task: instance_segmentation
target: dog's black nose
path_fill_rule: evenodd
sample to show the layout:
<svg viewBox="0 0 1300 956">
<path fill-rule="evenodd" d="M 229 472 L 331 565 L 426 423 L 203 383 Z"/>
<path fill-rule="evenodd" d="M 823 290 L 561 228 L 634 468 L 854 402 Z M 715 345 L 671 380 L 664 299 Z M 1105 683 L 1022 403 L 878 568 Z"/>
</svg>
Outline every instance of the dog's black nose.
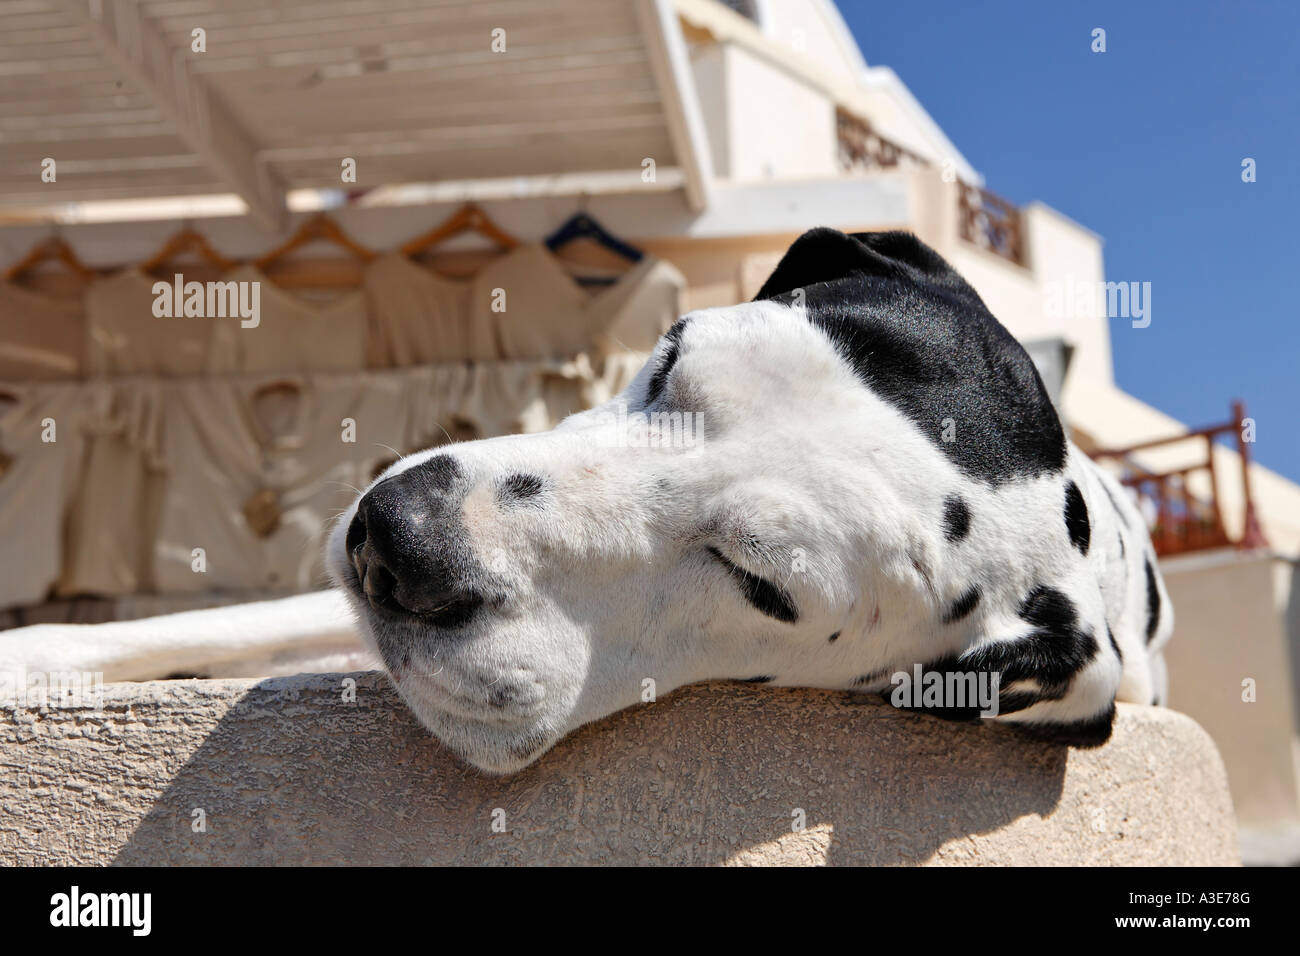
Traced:
<svg viewBox="0 0 1300 956">
<path fill-rule="evenodd" d="M 440 627 L 456 627 L 468 622 L 484 601 L 471 587 L 474 575 L 459 514 L 459 496 L 455 487 L 459 473 L 454 459 L 440 455 L 379 483 L 361 498 L 344 543 L 370 606 L 384 612 L 416 615 Z"/>
</svg>

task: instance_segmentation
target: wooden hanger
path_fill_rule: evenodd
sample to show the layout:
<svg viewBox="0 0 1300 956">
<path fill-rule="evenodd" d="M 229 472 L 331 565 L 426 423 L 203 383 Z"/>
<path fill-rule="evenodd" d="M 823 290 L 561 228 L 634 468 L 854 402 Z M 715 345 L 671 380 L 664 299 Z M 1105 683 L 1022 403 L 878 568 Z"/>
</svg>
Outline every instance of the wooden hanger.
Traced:
<svg viewBox="0 0 1300 956">
<path fill-rule="evenodd" d="M 255 388 L 253 394 L 258 400 L 271 394 L 297 394 L 302 392 L 304 388 L 304 383 L 301 379 L 285 377 L 276 379 L 262 383 Z"/>
<path fill-rule="evenodd" d="M 322 213 L 305 221 L 285 243 L 255 260 L 254 265 L 259 269 L 264 271 L 278 262 L 297 249 L 316 241 L 328 241 L 345 249 L 361 262 L 368 262 L 374 258 L 376 254 L 348 237 L 331 218 Z"/>
<path fill-rule="evenodd" d="M 518 240 L 497 226 L 480 208 L 473 204 L 465 204 L 441 224 L 429 232 L 409 241 L 401 247 L 401 252 L 408 257 L 417 256 L 452 237 L 466 231 L 473 231 L 487 238 L 507 252 L 519 245 Z"/>
<path fill-rule="evenodd" d="M 200 260 L 223 271 L 231 269 L 234 263 L 216 251 L 202 234 L 190 228 L 183 228 L 167 240 L 157 253 L 139 265 L 141 271 L 150 272 L 170 264 L 178 257 L 188 252 L 196 253 Z"/>
<path fill-rule="evenodd" d="M 53 236 L 37 244 L 20 260 L 7 269 L 4 276 L 6 280 L 13 281 L 37 266 L 48 261 L 58 262 L 81 279 L 88 281 L 96 277 L 96 272 L 83 264 L 68 244 L 60 236 Z"/>
</svg>

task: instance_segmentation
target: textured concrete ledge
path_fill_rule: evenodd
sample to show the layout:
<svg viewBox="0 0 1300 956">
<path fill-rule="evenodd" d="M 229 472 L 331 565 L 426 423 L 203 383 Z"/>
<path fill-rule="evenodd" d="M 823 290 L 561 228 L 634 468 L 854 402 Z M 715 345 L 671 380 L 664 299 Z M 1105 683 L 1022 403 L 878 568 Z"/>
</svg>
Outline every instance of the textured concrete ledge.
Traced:
<svg viewBox="0 0 1300 956">
<path fill-rule="evenodd" d="M 181 681 L 107 685 L 101 711 L 0 709 L 0 864 L 534 864 L 547 863 L 702 864 L 1230 864 L 1238 861 L 1232 812 L 1222 763 L 1208 736 L 1187 717 L 1165 710 L 1121 706 L 1113 742 L 1090 752 L 1027 740 L 1008 728 L 949 724 L 843 694 L 716 685 L 696 686 L 582 729 L 528 770 L 507 779 L 490 778 L 457 763 L 417 725 L 379 674 L 367 673 L 263 680 Z M 348 678 L 356 680 L 356 702 L 344 700 Z"/>
</svg>

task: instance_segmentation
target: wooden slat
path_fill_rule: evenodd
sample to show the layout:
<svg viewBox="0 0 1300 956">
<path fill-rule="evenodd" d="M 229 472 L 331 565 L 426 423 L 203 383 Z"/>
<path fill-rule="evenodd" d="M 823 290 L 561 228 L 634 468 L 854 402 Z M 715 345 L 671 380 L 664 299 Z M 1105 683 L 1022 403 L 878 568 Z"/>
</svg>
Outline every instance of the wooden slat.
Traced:
<svg viewBox="0 0 1300 956">
<path fill-rule="evenodd" d="M 533 4 L 525 14 L 504 16 L 483 12 L 472 6 L 450 18 L 422 7 L 411 12 L 384 15 L 316 16 L 298 22 L 278 17 L 261 21 L 245 20 L 222 24 L 206 17 L 201 20 L 209 42 L 206 57 L 227 55 L 241 47 L 259 54 L 309 48 L 317 44 L 322 48 L 346 48 L 351 37 L 353 46 L 365 44 L 388 44 L 399 46 L 413 37 L 443 41 L 447 46 L 488 48 L 492 29 L 503 26 L 507 32 L 509 56 L 515 47 L 574 38 L 574 29 L 581 27 L 587 37 L 598 38 L 614 35 L 637 35 L 636 22 L 625 15 L 621 3 L 599 8 L 579 20 L 554 16 L 546 6 Z M 176 22 L 172 30 L 161 24 L 170 42 L 188 47 L 192 30 L 200 21 L 186 17 Z"/>
<path fill-rule="evenodd" d="M 55 95 L 41 98 L 23 97 L 8 98 L 0 94 L 0 117 L 46 116 L 66 117 L 83 113 L 101 115 L 122 110 L 154 108 L 151 101 L 143 95 L 135 92 L 127 93 L 110 86 L 101 93 L 73 98 L 60 99 L 58 91 L 50 91 Z"/>
<path fill-rule="evenodd" d="M 468 78 L 505 74 L 545 72 L 556 67 L 575 68 L 613 62 L 636 63 L 646 58 L 645 48 L 626 37 L 615 37 L 605 41 L 539 44 L 517 50 L 509 57 L 466 44 L 430 51 L 431 44 L 384 55 L 382 70 L 366 68 L 355 47 L 346 57 L 333 50 L 306 49 L 258 56 L 243 54 L 223 60 L 199 61 L 196 71 L 207 75 L 250 74 L 260 71 L 316 68 L 323 75 L 384 77 L 410 72 L 434 71 L 443 76 L 459 75 Z"/>
<path fill-rule="evenodd" d="M 138 7 L 122 0 L 95 0 L 89 3 L 65 0 L 68 8 L 85 16 L 109 61 L 134 79 L 137 86 L 151 94 L 173 122 L 179 136 L 242 196 L 255 217 L 277 230 L 286 215 L 285 196 L 288 187 L 273 173 L 256 165 L 255 145 L 237 118 L 230 114 L 220 99 L 213 96 L 203 81 L 187 72 L 184 59 L 177 58 L 154 26 L 140 15 Z"/>
<path fill-rule="evenodd" d="M 333 82 L 350 89 L 367 90 L 377 95 L 391 94 L 409 88 L 442 84 L 465 95 L 473 95 L 480 89 L 501 88 L 508 94 L 511 89 L 525 89 L 537 83 L 557 83 L 578 79 L 601 80 L 615 87 L 625 84 L 640 84 L 650 77 L 645 50 L 627 49 L 594 54 L 576 54 L 561 52 L 557 55 L 507 61 L 494 61 L 475 56 L 472 61 L 452 62 L 447 58 L 423 57 L 389 62 L 387 71 L 371 73 L 360 72 L 351 64 L 342 67 L 330 65 L 314 70 L 281 67 L 251 69 L 227 76 L 212 76 L 212 82 L 224 93 L 232 89 L 292 89 L 305 96 L 308 89 L 317 94 L 323 85 Z"/>
<path fill-rule="evenodd" d="M 338 187 L 338 162 L 344 156 L 358 157 L 365 185 L 629 170 L 651 155 L 667 170 L 677 163 L 678 147 L 669 126 L 661 72 L 633 0 L 272 0 L 0 0 L 0 141 L 7 167 L 0 179 L 0 202 L 8 204 L 115 196 L 180 195 L 201 184 L 239 193 L 264 222 L 280 217 L 287 187 Z M 60 181 L 48 189 L 38 179 L 40 159 L 58 158 Z M 208 52 L 190 53 L 190 31 L 197 25 L 207 30 Z M 489 32 L 499 25 L 507 30 L 508 53 L 492 52 Z"/>
<path fill-rule="evenodd" d="M 83 53 L 78 55 L 43 57 L 28 48 L 22 58 L 0 62 L 0 77 L 4 77 L 7 84 L 10 77 L 44 77 L 50 74 L 61 75 L 82 72 L 89 72 L 102 68 L 102 59 L 97 53 Z"/>
<path fill-rule="evenodd" d="M 561 122 L 488 124 L 455 127 L 447 126 L 386 132 L 350 133 L 340 137 L 261 151 L 261 157 L 272 161 L 304 156 L 335 158 L 340 149 L 371 151 L 419 151 L 444 152 L 467 148 L 497 148 L 514 143 L 567 143 L 572 152 L 579 146 L 575 138 L 585 135 L 592 145 L 610 141 L 610 131 L 656 132 L 661 128 L 656 117 L 630 115 L 617 118 L 571 118 Z M 574 156 L 575 168 L 585 168 L 586 164 L 580 156 Z"/>
<path fill-rule="evenodd" d="M 14 105 L 50 110 L 71 111 L 88 108 L 87 103 L 94 100 L 120 96 L 128 98 L 144 95 L 133 86 L 105 70 L 82 71 L 76 76 L 62 76 L 47 82 L 38 77 L 7 78 L 0 86 L 0 108 L 8 110 Z M 106 104 L 106 108 L 113 109 L 128 102 L 115 100 Z"/>
<path fill-rule="evenodd" d="M 712 162 L 704 126 L 675 9 L 669 0 L 635 0 L 642 31 L 646 36 L 656 81 L 663 93 L 666 117 L 673 148 L 672 157 L 653 157 L 658 162 L 674 162 L 685 170 L 687 200 L 693 210 L 700 211 L 708 206 L 713 177 Z"/>
<path fill-rule="evenodd" d="M 48 140 L 52 138 L 68 138 L 77 130 L 110 135 L 113 129 L 120 127 L 167 126 L 158 110 L 148 107 L 136 109 L 123 109 L 108 113 L 101 111 L 97 112 L 53 113 L 44 116 L 34 115 L 6 115 L 0 112 L 0 142 L 6 142 L 8 136 L 22 136 L 34 134 L 33 138 Z"/>
<path fill-rule="evenodd" d="M 572 148 L 561 143 L 550 145 L 528 144 L 529 156 L 512 158 L 500 149 L 462 150 L 441 154 L 424 150 L 393 155 L 358 157 L 361 184 L 372 182 L 384 184 L 420 183 L 483 178 L 554 175 L 565 172 Z M 639 170 L 639 157 L 646 155 L 666 155 L 672 147 L 665 139 L 648 139 L 622 150 L 606 146 L 594 151 L 584 160 L 582 172 L 596 172 Z M 337 188 L 337 165 L 328 162 L 289 161 L 277 163 L 276 167 L 304 186 Z"/>
<path fill-rule="evenodd" d="M 94 186 L 86 188 L 79 187 L 65 195 L 53 185 L 43 191 L 31 186 L 27 191 L 6 192 L 12 200 L 11 205 L 16 206 L 22 203 L 36 205 L 56 204 L 71 201 L 154 198 L 160 196 L 183 195 L 217 195 L 230 192 L 225 185 L 211 180 L 210 176 L 202 178 L 187 177 L 173 171 L 172 174 L 153 176 L 146 180 L 133 176 L 111 176 L 97 177 Z"/>
<path fill-rule="evenodd" d="M 280 136 L 266 138 L 270 150 L 281 149 L 331 147 L 374 140 L 422 142 L 461 141 L 478 136 L 498 138 L 516 132 L 522 135 L 531 135 L 536 132 L 559 136 L 590 130 L 619 130 L 627 128 L 662 128 L 662 112 L 657 100 L 648 98 L 612 100 L 593 96 L 578 110 L 564 104 L 538 104 L 531 110 L 503 104 L 492 110 L 458 109 L 448 103 L 440 110 L 418 110 L 418 103 L 411 109 L 381 116 L 351 113 L 340 104 L 336 115 L 346 117 L 346 134 L 340 135 L 327 124 L 327 116 L 317 112 L 304 115 L 283 113 Z"/>
<path fill-rule="evenodd" d="M 561 141 L 543 142 L 532 141 L 519 144 L 529 152 L 526 156 L 510 157 L 507 150 L 488 148 L 446 150 L 412 149 L 401 143 L 382 152 L 358 153 L 359 181 L 361 185 L 453 180 L 513 176 L 560 174 L 571 170 L 572 145 Z M 664 155 L 671 150 L 671 144 L 659 133 L 640 140 L 629 140 L 625 147 L 593 142 L 578 172 L 640 169 L 639 160 L 646 155 Z M 275 167 L 301 185 L 338 187 L 338 163 L 333 157 L 318 159 L 295 157 L 278 160 Z M 411 170 L 409 175 L 395 175 L 396 168 Z"/>
<path fill-rule="evenodd" d="M 61 173 L 67 163 L 78 161 L 134 159 L 146 160 L 151 157 L 177 155 L 194 155 L 192 150 L 169 130 L 158 134 L 135 137 L 124 136 L 62 141 L 51 150 L 50 144 L 37 142 L 5 143 L 6 166 L 39 161 L 45 157 L 53 155 Z"/>
</svg>

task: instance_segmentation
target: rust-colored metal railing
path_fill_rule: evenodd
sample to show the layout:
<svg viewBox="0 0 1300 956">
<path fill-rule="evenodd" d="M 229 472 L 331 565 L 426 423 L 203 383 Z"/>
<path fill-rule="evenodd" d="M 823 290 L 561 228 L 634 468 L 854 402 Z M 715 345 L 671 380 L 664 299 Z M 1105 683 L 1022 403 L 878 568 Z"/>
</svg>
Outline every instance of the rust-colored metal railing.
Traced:
<svg viewBox="0 0 1300 956">
<path fill-rule="evenodd" d="M 1104 449 L 1092 452 L 1093 459 L 1112 459 L 1119 463 L 1124 472 L 1120 480 L 1154 509 L 1154 523 L 1150 530 L 1157 556 L 1165 556 L 1232 546 L 1244 549 L 1266 547 L 1268 542 L 1258 521 L 1251 490 L 1249 443 L 1244 436 L 1245 408 L 1241 401 L 1233 401 L 1233 421 L 1118 449 Z M 1234 541 L 1225 528 L 1220 497 L 1220 480 L 1214 456 L 1215 439 L 1233 434 L 1241 465 L 1243 511 L 1241 536 Z M 1186 441 L 1198 441 L 1204 443 L 1205 459 L 1183 467 L 1161 472 L 1148 471 L 1133 464 L 1132 455 L 1147 450 Z M 1197 474 L 1206 474 L 1208 494 L 1196 495 L 1191 488 L 1191 478 Z"/>
<path fill-rule="evenodd" d="M 904 164 L 928 166 L 929 162 L 919 155 L 877 133 L 866 119 L 841 107 L 836 108 L 837 135 L 840 167 L 846 172 L 895 168 Z"/>
<path fill-rule="evenodd" d="M 1023 222 L 1019 208 L 1009 201 L 984 188 L 962 183 L 959 192 L 959 228 L 961 237 L 1020 266 L 1025 265 L 1025 248 Z"/>
<path fill-rule="evenodd" d="M 1019 207 L 987 189 L 960 182 L 958 192 L 960 234 L 963 239 L 1021 266 L 1026 265 L 1023 221 Z M 877 133 L 868 120 L 842 107 L 836 107 L 837 138 L 840 168 L 847 172 L 870 171 L 898 168 L 905 165 L 931 167 L 934 163 Z"/>
</svg>

